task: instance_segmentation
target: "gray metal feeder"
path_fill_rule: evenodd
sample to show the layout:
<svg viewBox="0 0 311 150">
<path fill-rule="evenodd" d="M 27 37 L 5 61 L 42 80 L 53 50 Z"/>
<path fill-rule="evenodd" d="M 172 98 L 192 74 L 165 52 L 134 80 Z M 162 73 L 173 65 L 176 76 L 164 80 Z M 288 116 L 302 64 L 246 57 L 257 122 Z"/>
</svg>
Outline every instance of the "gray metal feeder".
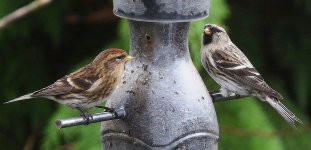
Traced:
<svg viewBox="0 0 311 150">
<path fill-rule="evenodd" d="M 114 12 L 117 16 L 128 19 L 129 22 L 131 43 L 130 54 L 136 58 L 127 64 L 123 79 L 119 89 L 113 97 L 107 102 L 106 106 L 116 108 L 124 108 L 126 115 L 123 119 L 102 122 L 101 140 L 103 149 L 110 149 L 114 150 L 129 149 L 135 150 L 146 149 L 217 149 L 219 130 L 215 110 L 210 96 L 202 80 L 194 66 L 191 60 L 188 47 L 188 38 L 189 22 L 196 19 L 200 19 L 208 16 L 209 8 L 209 0 L 114 0 Z"/>
</svg>

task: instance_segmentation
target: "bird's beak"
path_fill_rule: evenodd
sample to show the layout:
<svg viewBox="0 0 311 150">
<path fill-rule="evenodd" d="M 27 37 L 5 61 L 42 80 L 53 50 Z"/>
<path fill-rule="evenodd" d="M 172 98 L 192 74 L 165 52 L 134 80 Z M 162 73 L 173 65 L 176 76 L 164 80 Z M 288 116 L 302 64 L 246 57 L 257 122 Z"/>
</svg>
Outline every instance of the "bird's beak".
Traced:
<svg viewBox="0 0 311 150">
<path fill-rule="evenodd" d="M 211 35 L 211 32 L 209 28 L 205 28 L 204 30 L 204 34 L 207 35 Z"/>
<path fill-rule="evenodd" d="M 123 59 L 124 61 L 125 62 L 126 62 L 134 58 L 135 57 L 133 57 L 129 55 L 127 56 Z"/>
</svg>

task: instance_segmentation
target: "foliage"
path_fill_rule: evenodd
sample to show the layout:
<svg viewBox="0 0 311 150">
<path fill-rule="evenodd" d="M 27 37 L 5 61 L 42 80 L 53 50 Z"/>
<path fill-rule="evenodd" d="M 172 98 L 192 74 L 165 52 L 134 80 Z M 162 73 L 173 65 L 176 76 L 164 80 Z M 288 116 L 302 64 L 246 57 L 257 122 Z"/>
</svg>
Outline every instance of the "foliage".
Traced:
<svg viewBox="0 0 311 150">
<path fill-rule="evenodd" d="M 51 39 L 52 33 L 51 28 L 37 27 L 44 22 L 49 25 L 57 27 L 60 26 L 58 21 L 52 19 L 48 20 L 44 18 L 49 18 L 51 13 L 43 14 L 39 13 L 30 15 L 34 19 L 23 19 L 5 29 L 0 31 L 0 57 L 0 73 L 2 78 L 0 81 L 0 95 L 2 102 L 3 102 L 35 89 L 49 82 L 48 78 L 47 63 L 45 59 L 47 51 L 43 51 L 45 45 L 49 45 L 49 39 Z M 32 142 L 39 138 L 42 127 L 46 125 L 46 122 L 52 113 L 55 106 L 54 103 L 36 100 L 33 102 L 23 102 L 14 104 L 0 105 L 0 112 L 2 116 L 0 120 L 0 139 L 1 147 L 5 149 L 21 149 L 27 141 Z M 0 2 L 0 15 L 1 17 L 26 4 L 31 1 L 14 1 L 4 0 Z M 54 15 L 58 19 L 60 14 L 55 11 L 56 3 L 46 10 L 50 10 L 54 8 Z M 58 11 L 62 11 L 64 7 L 58 7 Z M 34 145 L 39 143 L 34 141 Z"/>
</svg>

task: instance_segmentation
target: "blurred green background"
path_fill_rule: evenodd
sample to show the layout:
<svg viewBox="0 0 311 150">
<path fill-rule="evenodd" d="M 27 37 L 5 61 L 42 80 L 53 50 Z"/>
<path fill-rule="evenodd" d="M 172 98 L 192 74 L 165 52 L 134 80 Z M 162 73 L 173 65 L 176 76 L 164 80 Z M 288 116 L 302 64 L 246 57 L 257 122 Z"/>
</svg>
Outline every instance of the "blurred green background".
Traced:
<svg viewBox="0 0 311 150">
<path fill-rule="evenodd" d="M 210 15 L 206 20 L 192 22 L 189 37 L 190 52 L 195 65 L 199 71 L 209 90 L 215 90 L 219 88 L 210 78 L 200 64 L 200 38 L 204 24 L 209 23 L 220 24 L 226 28 L 232 40 L 249 58 L 269 84 L 283 95 L 285 105 L 297 115 L 304 123 L 294 131 L 271 107 L 253 98 L 244 98 L 239 101 L 234 101 L 215 104 L 220 130 L 219 150 L 238 149 L 278 150 L 289 149 L 311 149 L 310 107 L 311 91 L 310 80 L 311 66 L 311 2 L 307 0 L 251 0 L 237 0 L 233 1 L 217 0 L 212 0 Z M 88 63 L 103 49 L 113 47 L 122 48 L 128 50 L 129 44 L 127 22 L 114 16 L 112 12 L 112 1 L 94 0 L 63 0 L 56 1 L 45 7 L 0 30 L 0 97 L 1 103 L 27 93 L 51 84 L 57 79 Z M 99 124 L 75 127 L 60 130 L 55 128 L 54 123 L 56 119 L 79 115 L 78 111 L 62 106 L 52 101 L 40 99 L 26 101 L 4 105 L 0 104 L 0 149 L 82 149 L 100 149 Z M 32 1 L 26 0 L 14 1 L 10 0 L 0 0 L 0 18 Z M 101 111 L 95 108 L 92 112 Z"/>
</svg>

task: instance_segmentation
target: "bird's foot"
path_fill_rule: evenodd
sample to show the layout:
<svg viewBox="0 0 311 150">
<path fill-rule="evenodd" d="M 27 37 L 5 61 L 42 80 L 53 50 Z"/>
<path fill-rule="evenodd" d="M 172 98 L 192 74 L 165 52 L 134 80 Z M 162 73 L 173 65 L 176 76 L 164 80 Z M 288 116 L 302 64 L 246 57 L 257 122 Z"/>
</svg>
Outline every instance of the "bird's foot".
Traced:
<svg viewBox="0 0 311 150">
<path fill-rule="evenodd" d="M 86 125 L 90 124 L 90 118 L 92 121 L 93 117 L 93 116 L 89 114 L 85 113 L 84 114 L 80 114 L 86 121 L 87 119 L 87 121 Z"/>
<path fill-rule="evenodd" d="M 214 103 L 215 102 L 219 102 L 231 100 L 238 99 L 243 97 L 245 97 L 238 94 L 232 92 L 228 93 L 224 93 L 221 91 L 213 91 L 215 92 L 210 92 L 210 95 Z"/>
<path fill-rule="evenodd" d="M 78 109 L 80 112 L 80 116 L 81 116 L 85 119 L 83 120 L 87 120 L 86 126 L 87 125 L 90 123 L 90 119 L 93 119 L 93 116 L 87 113 L 83 110 L 79 108 Z"/>
<path fill-rule="evenodd" d="M 223 97 L 223 95 L 218 91 L 212 91 L 214 92 L 209 92 L 210 95 L 213 100 L 216 100 L 224 98 Z"/>
<path fill-rule="evenodd" d="M 114 114 L 112 115 L 118 116 L 118 115 L 117 111 L 113 108 L 108 107 L 104 107 L 106 113 L 107 112 Z"/>
<path fill-rule="evenodd" d="M 108 112 L 116 116 L 118 116 L 118 114 L 116 110 L 114 109 L 116 108 L 112 108 L 103 106 L 95 106 L 96 108 L 100 108 L 104 109 L 104 112 Z"/>
<path fill-rule="evenodd" d="M 224 98 L 231 100 L 235 99 L 239 99 L 245 97 L 245 95 L 242 95 L 234 93 L 229 93 L 231 94 L 227 97 Z"/>
<path fill-rule="evenodd" d="M 103 106 L 95 106 L 96 108 L 100 108 L 104 109 L 105 112 L 115 113 L 116 112 L 114 108 L 107 107 Z"/>
<path fill-rule="evenodd" d="M 115 113 L 116 112 L 114 108 L 106 107 L 104 107 L 105 111 L 106 112 Z"/>
</svg>

